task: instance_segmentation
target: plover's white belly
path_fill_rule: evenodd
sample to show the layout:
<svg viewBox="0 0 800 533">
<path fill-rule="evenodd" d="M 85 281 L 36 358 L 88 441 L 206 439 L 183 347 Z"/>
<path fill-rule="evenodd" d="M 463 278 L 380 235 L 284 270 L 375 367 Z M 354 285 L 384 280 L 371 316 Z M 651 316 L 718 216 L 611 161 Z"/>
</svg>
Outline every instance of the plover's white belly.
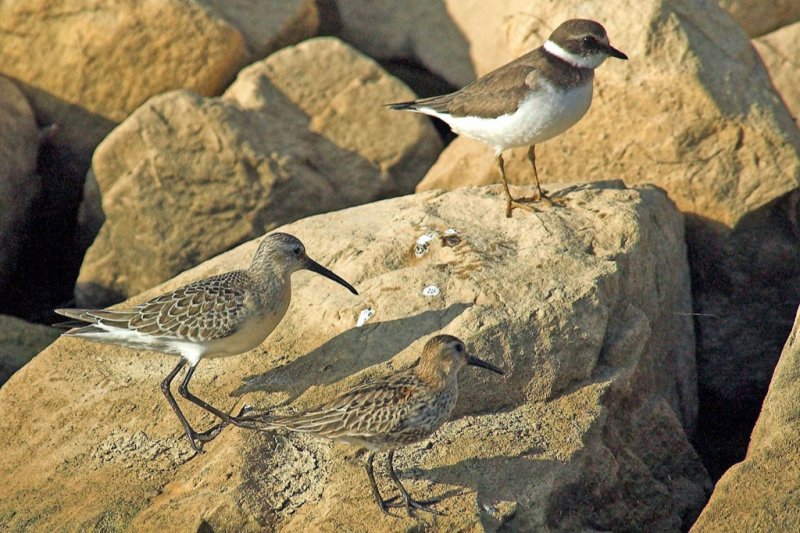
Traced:
<svg viewBox="0 0 800 533">
<path fill-rule="evenodd" d="M 521 103 L 516 112 L 491 119 L 472 116 L 458 118 L 431 113 L 449 124 L 455 132 L 484 142 L 491 145 L 499 152 L 510 148 L 540 143 L 561 134 L 580 120 L 588 110 L 591 103 L 593 85 L 590 81 L 582 86 L 566 91 L 544 86 L 538 91 L 534 92 Z"/>
</svg>

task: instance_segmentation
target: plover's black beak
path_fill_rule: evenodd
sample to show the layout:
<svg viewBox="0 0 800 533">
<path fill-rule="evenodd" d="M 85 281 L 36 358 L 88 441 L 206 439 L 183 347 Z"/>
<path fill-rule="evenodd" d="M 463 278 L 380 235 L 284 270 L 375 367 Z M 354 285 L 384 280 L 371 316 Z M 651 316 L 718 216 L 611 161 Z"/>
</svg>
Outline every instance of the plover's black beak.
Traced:
<svg viewBox="0 0 800 533">
<path fill-rule="evenodd" d="M 348 290 L 355 295 L 359 295 L 356 289 L 343 279 L 328 269 L 309 258 L 306 258 L 306 268 L 311 271 L 326 277 L 340 284 L 348 289 Z"/>
<path fill-rule="evenodd" d="M 497 367 L 481 359 L 471 355 L 467 355 L 467 364 L 473 366 L 484 368 L 492 371 L 501 375 L 504 375 L 504 371 Z"/>
<path fill-rule="evenodd" d="M 604 46 L 604 51 L 609 55 L 623 60 L 627 60 L 628 56 L 624 53 L 617 49 L 613 47 L 609 44 Z"/>
</svg>

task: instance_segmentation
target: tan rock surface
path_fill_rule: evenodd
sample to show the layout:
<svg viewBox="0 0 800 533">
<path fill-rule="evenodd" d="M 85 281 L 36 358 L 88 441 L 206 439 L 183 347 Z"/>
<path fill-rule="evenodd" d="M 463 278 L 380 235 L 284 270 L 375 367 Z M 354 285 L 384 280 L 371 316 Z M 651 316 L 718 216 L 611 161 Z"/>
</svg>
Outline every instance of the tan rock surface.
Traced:
<svg viewBox="0 0 800 533">
<path fill-rule="evenodd" d="M 198 2 L 209 7 L 241 32 L 246 42 L 251 60 L 261 59 L 283 47 L 295 44 L 316 35 L 320 24 L 320 14 L 315 0 L 198 0 Z"/>
<path fill-rule="evenodd" d="M 717 4 L 728 12 L 744 29 L 752 37 L 758 37 L 800 20 L 800 4 L 795 0 L 717 0 Z"/>
<path fill-rule="evenodd" d="M 518 0 L 492 3 L 465 2 L 449 9 L 476 51 L 474 61 L 480 75 L 541 44 L 559 22 L 571 17 L 588 16 L 604 23 L 613 44 L 629 55 L 630 62 L 608 60 L 596 73 L 594 102 L 587 116 L 568 132 L 537 147 L 537 160 L 540 176 L 544 182 L 601 179 L 617 175 L 630 184 L 652 181 L 664 188 L 682 211 L 697 214 L 733 227 L 743 216 L 800 186 L 800 134 L 769 82 L 768 77 L 747 37 L 722 10 L 706 3 L 688 0 L 674 2 L 617 0 L 592 6 L 552 0 L 535 4 Z M 462 181 L 469 184 L 497 181 L 488 147 L 465 147 L 468 141 L 458 138 L 443 154 L 417 190 L 449 187 Z M 511 181 L 530 183 L 533 178 L 529 166 L 514 164 L 523 161 L 518 152 L 506 169 Z M 476 157 L 483 161 L 472 171 Z M 636 24 L 626 18 L 635 15 Z"/>
<path fill-rule="evenodd" d="M 14 0 L 0 4 L 0 49 L 4 50 L 0 72 L 19 80 L 43 124 L 57 123 L 60 131 L 53 141 L 63 161 L 85 169 L 93 150 L 111 128 L 151 96 L 173 89 L 186 88 L 208 95 L 219 94 L 248 59 L 244 38 L 238 31 L 219 17 L 196 3 L 176 0 L 140 2 L 136 0 L 64 0 L 29 2 Z"/>
<path fill-rule="evenodd" d="M 450 496 L 438 506 L 447 516 L 387 519 L 372 502 L 360 463 L 350 459 L 352 450 L 302 436 L 228 429 L 192 461 L 180 428 L 157 387 L 175 361 L 170 357 L 63 339 L 44 351 L 0 390 L 0 432 L 16 436 L 0 442 L 0 478 L 7 480 L 0 504 L 0 528 L 175 530 L 179 531 L 304 530 L 399 531 L 429 527 L 438 530 L 612 530 L 631 529 L 674 530 L 689 527 L 705 500 L 709 480 L 685 437 L 683 426 L 692 427 L 696 409 L 690 296 L 682 218 L 661 192 L 651 188 L 634 190 L 614 183 L 576 187 L 569 208 L 504 218 L 499 187 L 407 196 L 302 220 L 283 228 L 304 240 L 311 255 L 355 284 L 362 294 L 358 298 L 316 275 L 296 273 L 292 305 L 285 319 L 261 348 L 237 358 L 201 362 L 193 391 L 225 409 L 236 399 L 263 408 L 287 404 L 306 408 L 360 382 L 411 365 L 427 337 L 441 330 L 464 338 L 476 353 L 508 370 L 506 379 L 464 370 L 455 418 L 427 442 L 400 451 L 397 460 L 403 480 L 414 494 Z M 257 243 L 252 241 L 141 295 L 137 301 L 191 280 L 248 264 Z M 359 328 L 356 320 L 369 307 L 375 314 Z M 438 296 L 421 294 L 429 286 L 439 287 Z M 200 412 L 189 410 L 189 416 L 200 427 Z"/>
<path fill-rule="evenodd" d="M 800 21 L 753 40 L 753 43 L 768 71 L 773 84 L 796 121 L 800 115 L 800 84 L 796 83 L 800 75 Z"/>
<path fill-rule="evenodd" d="M 431 123 L 419 116 L 399 116 L 380 107 L 379 103 L 412 98 L 413 94 L 397 80 L 387 75 L 377 64 L 335 38 L 319 38 L 284 49 L 245 69 L 221 99 L 206 99 L 184 91 L 155 97 L 111 133 L 95 152 L 93 169 L 107 220 L 87 254 L 78 281 L 77 296 L 79 305 L 94 305 L 138 293 L 194 265 L 278 225 L 315 213 L 337 209 L 411 191 L 441 151 L 441 143 Z"/>
<path fill-rule="evenodd" d="M 731 464 L 742 459 L 776 360 L 791 326 L 800 291 L 800 235 L 798 204 L 800 179 L 800 139 L 796 125 L 768 81 L 768 76 L 745 33 L 712 3 L 684 0 L 671 2 L 618 0 L 604 3 L 537 2 L 535 8 L 528 2 L 510 0 L 496 3 L 466 2 L 450 12 L 473 46 L 475 64 L 480 74 L 538 45 L 559 21 L 575 16 L 588 16 L 604 23 L 613 44 L 631 56 L 628 62 L 610 60 L 596 72 L 594 104 L 585 118 L 565 134 L 537 147 L 539 174 L 546 181 L 622 178 L 627 184 L 653 182 L 666 190 L 681 210 L 687 213 L 687 231 L 697 328 L 701 415 L 694 441 L 715 480 Z M 497 181 L 489 148 L 457 138 L 443 153 L 417 190 Z M 513 183 L 531 182 L 533 176 L 522 149 L 508 155 L 507 173 Z"/>
<path fill-rule="evenodd" d="M 0 315 L 0 385 L 6 382 L 11 375 L 21 368 L 46 347 L 58 338 L 60 331 L 52 327 L 28 322 L 18 318 L 6 315 Z"/>
<path fill-rule="evenodd" d="M 746 458 L 726 472 L 717 484 L 711 499 L 693 528 L 692 532 L 743 531 L 755 532 L 796 531 L 800 528 L 800 515 L 796 512 L 800 505 L 797 484 L 800 477 L 800 425 L 797 414 L 800 409 L 800 316 L 798 316 L 776 368 L 758 420 L 752 434 Z"/>
<path fill-rule="evenodd" d="M 454 85 L 462 86 L 475 79 L 475 71 L 470 58 L 470 44 L 454 20 L 449 10 L 451 1 L 409 0 L 402 2 L 390 0 L 374 0 L 367 2 L 360 0 L 335 0 L 341 20 L 340 36 L 373 58 L 384 59 L 409 58 L 419 62 Z"/>
</svg>

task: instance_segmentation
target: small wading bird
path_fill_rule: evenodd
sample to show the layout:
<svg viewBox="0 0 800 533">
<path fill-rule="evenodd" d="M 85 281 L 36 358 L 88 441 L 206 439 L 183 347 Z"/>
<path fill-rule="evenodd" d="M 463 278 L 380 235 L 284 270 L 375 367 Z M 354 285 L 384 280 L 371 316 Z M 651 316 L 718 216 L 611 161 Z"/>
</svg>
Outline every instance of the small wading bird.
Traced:
<svg viewBox="0 0 800 533">
<path fill-rule="evenodd" d="M 318 273 L 344 286 L 354 294 L 359 294 L 349 283 L 308 257 L 300 240 L 287 233 L 272 233 L 262 240 L 248 269 L 234 271 L 199 280 L 130 308 L 120 309 L 56 309 L 57 313 L 78 320 L 64 324 L 74 328 L 63 334 L 88 340 L 175 355 L 182 359 L 161 383 L 161 389 L 179 419 L 194 450 L 201 453 L 203 443 L 212 440 L 232 417 L 193 395 L 187 387 L 200 359 L 230 356 L 246 352 L 259 346 L 281 321 L 288 309 L 291 296 L 291 273 L 304 269 Z M 223 421 L 202 434 L 196 432 L 187 421 L 170 391 L 171 382 L 188 362 L 189 367 L 178 391 L 184 398 L 219 417 Z"/>
<path fill-rule="evenodd" d="M 453 131 L 488 144 L 495 149 L 495 159 L 504 187 L 507 200 L 506 216 L 510 217 L 513 209 L 517 207 L 532 209 L 531 202 L 544 201 L 553 203 L 541 189 L 535 162 L 535 145 L 559 135 L 579 121 L 589 109 L 592 99 L 593 71 L 610 56 L 627 60 L 625 54 L 611 46 L 605 30 L 599 23 L 590 20 L 572 19 L 561 24 L 542 46 L 487 74 L 461 89 L 449 94 L 387 105 L 392 109 L 413 111 L 436 117 L 447 123 Z M 502 154 L 506 149 L 529 145 L 528 158 L 533 169 L 537 193 L 534 197 L 516 199 L 511 196 L 506 179 Z"/>
<path fill-rule="evenodd" d="M 502 375 L 501 369 L 468 353 L 462 340 L 449 335 L 439 335 L 430 339 L 424 346 L 421 358 L 415 367 L 395 374 L 385 379 L 360 385 L 329 402 L 306 412 L 281 416 L 260 413 L 234 417 L 232 423 L 246 428 L 264 430 L 279 428 L 316 435 L 368 449 L 365 467 L 374 498 L 383 513 L 388 514 L 390 508 L 404 506 L 410 517 L 417 510 L 440 514 L 429 506 L 440 500 L 420 501 L 414 500 L 401 483 L 393 467 L 394 449 L 423 440 L 444 424 L 456 404 L 458 393 L 458 372 L 465 364 L 485 368 Z M 397 497 L 383 499 L 377 486 L 373 471 L 374 454 L 379 451 L 387 451 L 386 466 L 390 478 L 399 491 L 403 501 L 397 502 Z"/>
</svg>

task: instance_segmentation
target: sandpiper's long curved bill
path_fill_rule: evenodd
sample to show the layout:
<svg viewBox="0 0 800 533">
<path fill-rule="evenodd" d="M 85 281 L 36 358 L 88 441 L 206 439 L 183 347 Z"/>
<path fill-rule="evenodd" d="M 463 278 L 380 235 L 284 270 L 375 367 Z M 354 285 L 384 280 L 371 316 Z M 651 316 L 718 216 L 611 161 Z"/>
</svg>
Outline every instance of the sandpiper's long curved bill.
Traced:
<svg viewBox="0 0 800 533">
<path fill-rule="evenodd" d="M 484 368 L 492 371 L 501 375 L 504 375 L 504 371 L 498 367 L 481 359 L 471 355 L 469 355 L 467 359 L 467 364 L 473 366 Z"/>
<path fill-rule="evenodd" d="M 609 55 L 624 60 L 628 60 L 628 56 L 621 51 L 613 47 L 609 44 L 610 45 L 605 45 L 605 52 Z"/>
<path fill-rule="evenodd" d="M 345 287 L 351 292 L 356 295 L 358 295 L 357 290 L 346 281 L 328 269 L 309 258 L 308 257 L 306 264 L 307 269 L 326 277 L 340 284 Z"/>
</svg>

